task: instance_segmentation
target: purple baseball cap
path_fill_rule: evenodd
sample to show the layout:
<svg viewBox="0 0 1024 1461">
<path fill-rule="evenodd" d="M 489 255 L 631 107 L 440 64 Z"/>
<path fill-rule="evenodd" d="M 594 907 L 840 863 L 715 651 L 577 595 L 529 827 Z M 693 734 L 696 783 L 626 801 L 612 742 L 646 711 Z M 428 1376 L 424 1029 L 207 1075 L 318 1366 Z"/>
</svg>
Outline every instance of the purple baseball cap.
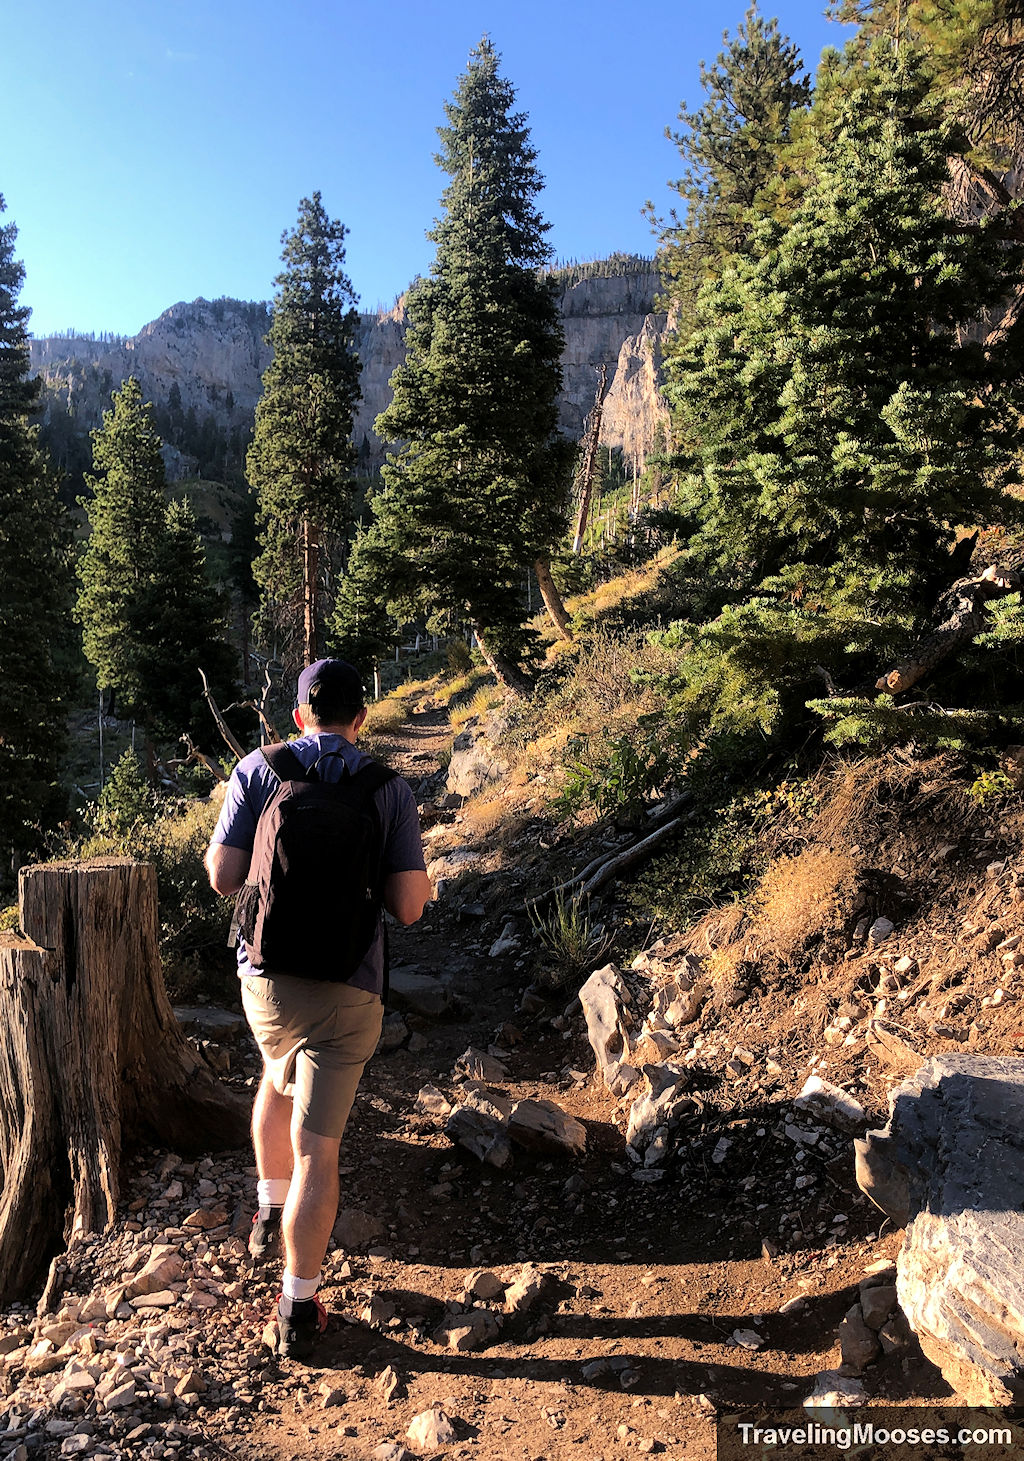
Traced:
<svg viewBox="0 0 1024 1461">
<path fill-rule="evenodd" d="M 364 692 L 361 676 L 356 668 L 344 660 L 333 658 L 324 658 L 315 662 L 302 671 L 298 679 L 297 700 L 300 705 L 311 704 L 317 692 L 326 692 L 330 700 L 336 704 L 360 707 L 364 702 Z"/>
</svg>

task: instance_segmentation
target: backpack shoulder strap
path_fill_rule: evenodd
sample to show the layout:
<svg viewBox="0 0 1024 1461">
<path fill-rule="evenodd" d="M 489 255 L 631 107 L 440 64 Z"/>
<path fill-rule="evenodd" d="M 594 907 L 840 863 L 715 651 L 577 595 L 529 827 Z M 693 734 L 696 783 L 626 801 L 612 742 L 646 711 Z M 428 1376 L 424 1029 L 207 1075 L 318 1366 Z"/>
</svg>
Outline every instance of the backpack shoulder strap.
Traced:
<svg viewBox="0 0 1024 1461">
<path fill-rule="evenodd" d="M 287 743 L 279 743 L 272 746 L 262 748 L 262 754 L 267 764 L 279 782 L 307 780 L 307 769 L 295 754 Z"/>
<path fill-rule="evenodd" d="M 397 772 L 377 761 L 371 760 L 356 773 L 352 779 L 353 783 L 358 785 L 368 799 L 373 797 L 379 789 L 397 776 Z"/>
</svg>

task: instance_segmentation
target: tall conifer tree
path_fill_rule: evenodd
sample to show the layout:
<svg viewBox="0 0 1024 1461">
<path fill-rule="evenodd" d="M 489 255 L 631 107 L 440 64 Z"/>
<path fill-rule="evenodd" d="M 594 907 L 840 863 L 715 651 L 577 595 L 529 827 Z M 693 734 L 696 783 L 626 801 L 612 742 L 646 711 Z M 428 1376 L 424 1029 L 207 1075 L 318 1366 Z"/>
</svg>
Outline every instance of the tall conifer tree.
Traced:
<svg viewBox="0 0 1024 1461">
<path fill-rule="evenodd" d="M 396 560 L 395 600 L 411 608 L 417 605 L 469 617 L 488 662 L 505 684 L 526 688 L 521 666 L 529 645 L 524 587 L 529 567 L 547 556 L 564 534 L 570 448 L 556 430 L 563 339 L 554 286 L 537 272 L 551 254 L 535 199 L 542 185 L 524 114 L 513 111 L 514 89 L 498 72 L 499 57 L 487 37 L 476 47 L 447 111 L 438 163 L 451 180 L 442 197 L 442 214 L 430 236 L 438 247 L 429 277 L 415 285 L 408 299 L 408 357 L 392 377 L 393 402 L 377 421 L 377 433 L 398 446 L 383 470 L 385 490 L 373 500 L 380 537 Z"/>
<path fill-rule="evenodd" d="M 161 442 L 137 380 L 130 377 L 113 397 L 113 410 L 104 413 L 104 426 L 92 433 L 95 474 L 88 479 L 94 495 L 84 501 L 92 531 L 78 571 L 82 582 L 77 609 L 84 628 L 84 648 L 101 688 L 113 690 L 124 709 L 129 710 L 153 730 L 179 734 L 187 728 L 206 740 L 211 725 L 202 707 L 201 667 L 220 694 L 231 687 L 233 656 L 224 639 L 222 606 L 207 577 L 202 547 L 189 509 L 168 502 Z"/>
<path fill-rule="evenodd" d="M 825 688 L 866 686 L 928 626 L 938 592 L 957 573 L 950 554 L 960 526 L 1020 522 L 1021 506 L 1005 490 L 1017 472 L 1022 327 L 986 346 L 970 326 L 1006 300 L 1018 276 L 1022 256 L 995 224 L 964 225 L 947 214 L 941 194 L 957 139 L 927 103 L 927 80 L 914 56 L 896 57 L 884 46 L 863 60 L 854 52 L 824 61 L 816 101 L 830 124 L 816 128 L 812 178 L 788 228 L 765 219 L 748 251 L 702 292 L 692 346 L 673 362 L 669 389 L 684 436 L 697 443 L 684 489 L 699 530 L 690 547 L 717 591 L 720 614 L 698 629 L 684 670 L 690 702 L 702 704 L 716 724 L 771 727 Z"/>
<path fill-rule="evenodd" d="M 326 214 L 319 191 L 301 200 L 296 228 L 282 236 L 284 271 L 279 275 L 268 340 L 275 355 L 263 378 L 264 394 L 257 407 L 254 438 L 247 457 L 247 476 L 258 497 L 258 520 L 261 551 L 253 570 L 262 595 L 263 633 L 292 666 L 315 659 L 323 650 L 323 625 L 330 606 L 325 580 L 340 539 L 352 522 L 353 415 L 359 399 L 359 362 L 355 349 L 358 320 L 353 289 L 344 269 L 346 227 Z"/>
<path fill-rule="evenodd" d="M 10 867 L 12 854 L 30 849 L 39 827 L 59 803 L 58 771 L 66 738 L 63 707 L 68 671 L 60 656 L 70 598 L 68 542 L 55 479 L 48 470 L 29 419 L 39 393 L 39 379 L 29 379 L 28 308 L 16 304 L 25 272 L 14 256 L 15 225 L 0 226 L 0 881 Z"/>
<path fill-rule="evenodd" d="M 700 79 L 707 100 L 695 111 L 680 110 L 680 130 L 667 132 L 680 151 L 684 171 L 671 185 L 682 202 L 682 217 L 674 213 L 662 228 L 659 266 L 667 278 L 676 321 L 675 340 L 683 346 L 692 326 L 697 293 L 703 282 L 718 275 L 729 256 L 743 251 L 756 219 L 755 205 L 764 186 L 779 166 L 780 153 L 789 140 L 794 114 L 809 104 L 811 88 L 795 45 L 779 33 L 777 20 L 764 20 L 753 3 L 737 31 L 710 67 L 701 62 Z"/>
</svg>

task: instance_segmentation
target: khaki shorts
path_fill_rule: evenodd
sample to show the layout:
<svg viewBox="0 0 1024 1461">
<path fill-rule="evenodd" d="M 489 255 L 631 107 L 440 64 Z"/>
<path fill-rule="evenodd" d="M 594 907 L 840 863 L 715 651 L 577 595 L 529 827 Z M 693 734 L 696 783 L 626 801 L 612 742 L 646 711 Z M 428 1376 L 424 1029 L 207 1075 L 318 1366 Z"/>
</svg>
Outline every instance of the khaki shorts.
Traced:
<svg viewBox="0 0 1024 1461">
<path fill-rule="evenodd" d="M 242 1006 L 276 1092 L 291 1098 L 297 1123 L 313 1134 L 341 1138 L 364 1066 L 378 1043 L 384 1008 L 378 995 L 347 984 L 287 976 L 267 977 L 252 975 L 242 978 Z"/>
</svg>

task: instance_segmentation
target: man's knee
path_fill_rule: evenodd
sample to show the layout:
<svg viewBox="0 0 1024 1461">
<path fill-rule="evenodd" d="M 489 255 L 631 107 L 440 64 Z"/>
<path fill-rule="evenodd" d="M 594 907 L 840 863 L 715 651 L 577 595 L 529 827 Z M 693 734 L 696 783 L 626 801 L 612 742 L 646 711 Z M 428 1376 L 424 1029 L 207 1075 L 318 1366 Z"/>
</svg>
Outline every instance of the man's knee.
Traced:
<svg viewBox="0 0 1024 1461">
<path fill-rule="evenodd" d="M 315 1170 L 333 1168 L 336 1172 L 341 1140 L 341 1136 L 326 1136 L 312 1132 L 303 1125 L 295 1123 L 291 1133 L 293 1152 L 296 1164 Z"/>
</svg>

